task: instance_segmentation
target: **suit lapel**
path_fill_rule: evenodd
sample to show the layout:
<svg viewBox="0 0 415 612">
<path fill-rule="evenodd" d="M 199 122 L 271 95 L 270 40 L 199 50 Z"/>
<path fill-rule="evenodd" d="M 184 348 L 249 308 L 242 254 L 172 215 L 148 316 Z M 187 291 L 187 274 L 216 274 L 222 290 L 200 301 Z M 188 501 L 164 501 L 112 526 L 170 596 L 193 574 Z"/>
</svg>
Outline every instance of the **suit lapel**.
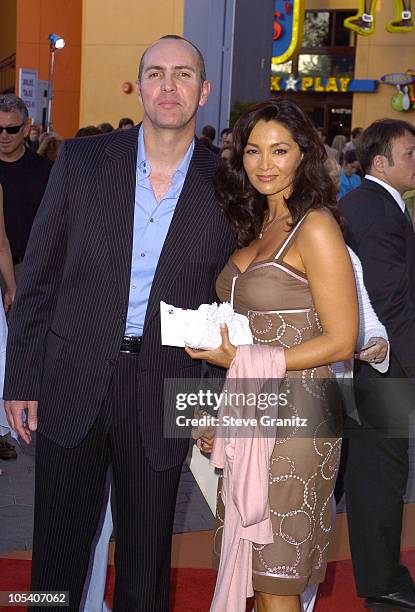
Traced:
<svg viewBox="0 0 415 612">
<path fill-rule="evenodd" d="M 205 153 L 205 147 L 196 141 L 195 148 L 183 188 L 174 213 L 171 224 L 164 243 L 152 285 L 146 316 L 145 327 L 159 311 L 159 302 L 163 299 L 187 260 L 192 251 L 199 242 L 202 234 L 214 211 L 215 196 L 212 178 L 214 169 L 214 161 L 211 160 L 210 155 Z"/>
<path fill-rule="evenodd" d="M 127 310 L 128 304 L 132 251 L 134 210 L 135 202 L 136 168 L 138 133 L 138 127 L 118 133 L 108 146 L 104 160 L 97 170 L 97 191 L 103 213 L 105 230 L 109 248 L 114 275 L 119 289 L 120 303 L 123 313 Z"/>
<path fill-rule="evenodd" d="M 374 192 L 378 195 L 382 195 L 384 199 L 388 201 L 402 214 L 402 210 L 397 202 L 390 192 L 384 187 L 378 183 L 372 180 L 364 178 L 362 182 L 362 186 Z"/>
</svg>

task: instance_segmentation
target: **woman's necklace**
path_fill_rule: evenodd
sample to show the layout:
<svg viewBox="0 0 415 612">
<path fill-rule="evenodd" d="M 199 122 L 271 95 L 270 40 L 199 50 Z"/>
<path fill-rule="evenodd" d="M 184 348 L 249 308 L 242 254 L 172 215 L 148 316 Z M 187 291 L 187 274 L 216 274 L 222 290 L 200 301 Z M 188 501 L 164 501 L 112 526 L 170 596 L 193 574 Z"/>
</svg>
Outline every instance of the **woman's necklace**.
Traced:
<svg viewBox="0 0 415 612">
<path fill-rule="evenodd" d="M 259 239 L 262 239 L 263 235 L 277 220 L 281 219 L 281 217 L 274 217 L 274 219 L 268 223 L 264 222 L 262 226 L 262 228 L 259 234 Z"/>
</svg>

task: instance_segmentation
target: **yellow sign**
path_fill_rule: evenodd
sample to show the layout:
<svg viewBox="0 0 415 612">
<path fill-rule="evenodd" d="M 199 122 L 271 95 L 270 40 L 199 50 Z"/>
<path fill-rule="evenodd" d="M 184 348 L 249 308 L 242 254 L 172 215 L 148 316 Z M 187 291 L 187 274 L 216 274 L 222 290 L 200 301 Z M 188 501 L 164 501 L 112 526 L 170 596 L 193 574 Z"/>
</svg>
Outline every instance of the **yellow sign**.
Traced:
<svg viewBox="0 0 415 612">
<path fill-rule="evenodd" d="M 349 85 L 352 80 L 350 77 L 304 77 L 300 79 L 296 79 L 291 76 L 287 78 L 279 76 L 273 76 L 271 79 L 271 91 L 286 91 L 290 90 L 297 91 L 307 91 L 326 92 L 345 93 L 349 91 Z"/>
<path fill-rule="evenodd" d="M 298 49 L 302 39 L 304 20 L 304 0 L 274 0 L 274 30 L 272 54 L 272 64 L 279 64 L 287 62 Z"/>
</svg>

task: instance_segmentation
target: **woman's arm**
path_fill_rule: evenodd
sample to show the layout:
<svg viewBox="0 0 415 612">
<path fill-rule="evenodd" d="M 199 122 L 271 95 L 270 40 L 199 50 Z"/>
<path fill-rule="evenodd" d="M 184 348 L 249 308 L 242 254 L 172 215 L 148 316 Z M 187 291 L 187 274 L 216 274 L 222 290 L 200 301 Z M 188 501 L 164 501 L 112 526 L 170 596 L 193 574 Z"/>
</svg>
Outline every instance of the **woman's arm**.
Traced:
<svg viewBox="0 0 415 612">
<path fill-rule="evenodd" d="M 358 358 L 368 362 L 374 368 L 383 374 L 388 370 L 389 364 L 389 341 L 386 329 L 377 316 L 373 308 L 364 283 L 362 266 L 359 258 L 350 247 L 347 246 L 352 263 L 355 276 L 359 308 L 359 333 L 357 342 Z"/>
<path fill-rule="evenodd" d="M 3 277 L 6 287 L 4 298 L 4 308 L 7 313 L 11 307 L 15 296 L 16 288 L 13 265 L 9 242 L 5 230 L 3 207 L 3 192 L 0 184 L 0 271 Z"/>
</svg>

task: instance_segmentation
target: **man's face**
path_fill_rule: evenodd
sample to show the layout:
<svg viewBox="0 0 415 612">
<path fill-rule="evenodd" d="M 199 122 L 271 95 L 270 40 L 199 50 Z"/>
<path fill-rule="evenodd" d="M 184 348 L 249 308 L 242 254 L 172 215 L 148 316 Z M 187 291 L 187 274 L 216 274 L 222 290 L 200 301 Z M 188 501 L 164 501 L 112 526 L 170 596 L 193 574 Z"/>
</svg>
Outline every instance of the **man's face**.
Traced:
<svg viewBox="0 0 415 612">
<path fill-rule="evenodd" d="M 233 142 L 233 136 L 232 131 L 230 132 L 224 133 L 221 138 L 220 146 L 223 147 L 227 146 L 231 146 Z"/>
<path fill-rule="evenodd" d="M 393 140 L 391 152 L 393 163 L 387 162 L 384 167 L 384 175 L 387 182 L 402 194 L 415 188 L 415 136 L 406 131 L 404 135 Z"/>
<path fill-rule="evenodd" d="M 350 163 L 345 163 L 344 167 L 344 171 L 346 175 L 350 177 L 353 174 L 359 171 L 360 167 L 359 161 L 355 161 Z"/>
<path fill-rule="evenodd" d="M 21 116 L 20 112 L 16 111 L 8 112 L 0 112 L 0 126 L 3 127 L 22 126 L 16 134 L 9 134 L 3 129 L 0 135 L 0 155 L 7 157 L 12 155 L 22 147 L 30 129 L 29 120 L 24 123 Z"/>
<path fill-rule="evenodd" d="M 198 107 L 206 103 L 210 90 L 210 83 L 206 80 L 202 85 L 200 77 L 200 68 L 197 54 L 190 44 L 185 41 L 167 39 L 158 41 L 146 51 L 141 80 L 138 84 L 139 101 L 143 104 L 145 115 L 155 127 L 170 129 L 179 129 L 194 121 Z"/>
</svg>

